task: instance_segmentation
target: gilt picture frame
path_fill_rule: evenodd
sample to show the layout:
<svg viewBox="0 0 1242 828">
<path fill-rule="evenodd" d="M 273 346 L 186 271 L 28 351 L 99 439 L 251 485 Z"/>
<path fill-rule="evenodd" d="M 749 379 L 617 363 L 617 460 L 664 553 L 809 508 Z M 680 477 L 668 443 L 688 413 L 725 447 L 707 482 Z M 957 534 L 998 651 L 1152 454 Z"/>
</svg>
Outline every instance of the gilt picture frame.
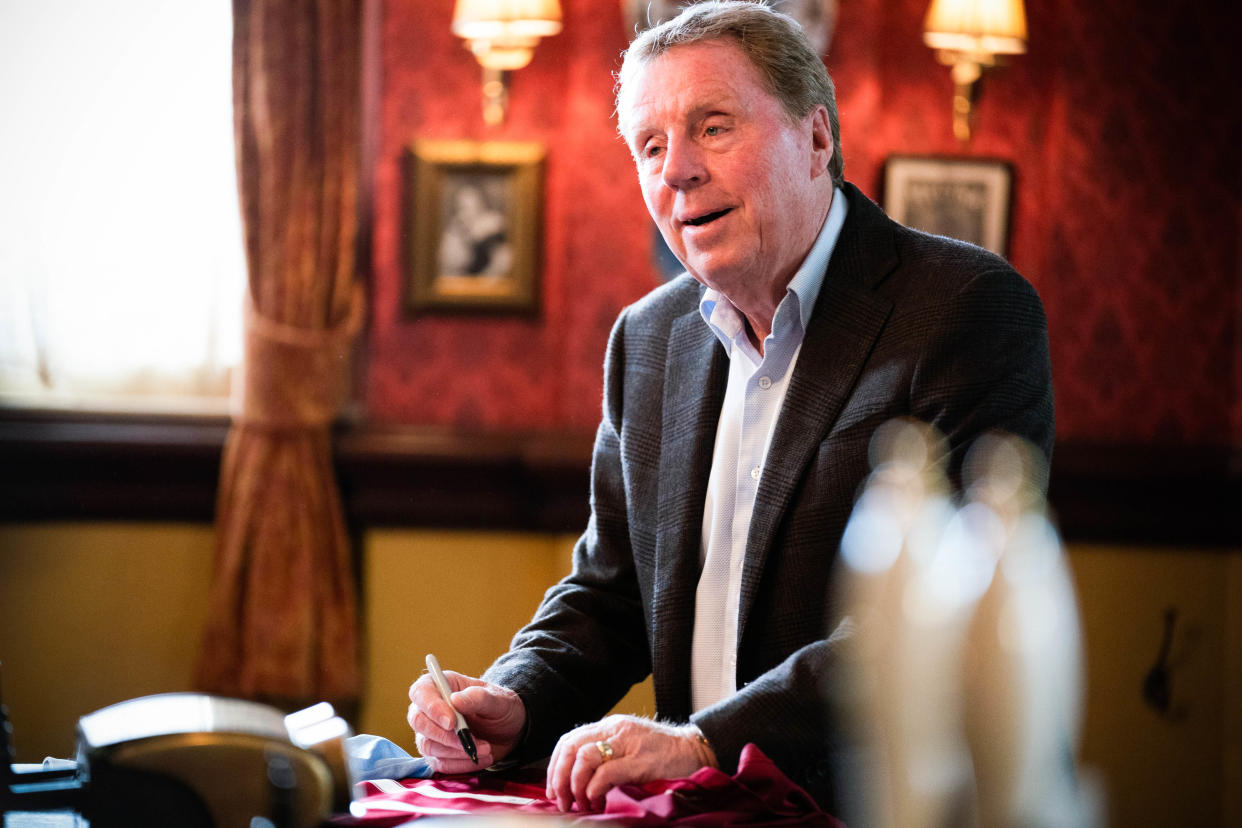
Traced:
<svg viewBox="0 0 1242 828">
<path fill-rule="evenodd" d="M 1011 164 L 1003 160 L 897 155 L 888 157 L 884 168 L 883 207 L 891 218 L 909 227 L 970 242 L 1003 256 L 1008 255 L 1011 214 L 1013 170 Z"/>
<path fill-rule="evenodd" d="M 451 312 L 538 313 L 544 146 L 534 142 L 490 142 L 417 140 L 408 148 L 405 160 L 406 194 L 405 228 L 407 276 L 404 306 L 409 313 Z"/>
</svg>

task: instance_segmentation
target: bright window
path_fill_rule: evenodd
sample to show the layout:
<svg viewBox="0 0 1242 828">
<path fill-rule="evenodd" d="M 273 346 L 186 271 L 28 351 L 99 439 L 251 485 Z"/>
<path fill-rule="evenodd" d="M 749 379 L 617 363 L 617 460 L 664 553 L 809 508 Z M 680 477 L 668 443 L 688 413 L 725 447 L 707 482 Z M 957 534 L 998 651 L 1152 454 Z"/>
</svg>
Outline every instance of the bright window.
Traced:
<svg viewBox="0 0 1242 828">
<path fill-rule="evenodd" d="M 223 410 L 231 372 L 241 357 L 241 304 L 245 280 L 232 145 L 231 14 L 228 0 L 127 0 L 118 3 L 93 0 L 42 0 L 0 3 L 0 405 L 151 410 Z"/>
</svg>

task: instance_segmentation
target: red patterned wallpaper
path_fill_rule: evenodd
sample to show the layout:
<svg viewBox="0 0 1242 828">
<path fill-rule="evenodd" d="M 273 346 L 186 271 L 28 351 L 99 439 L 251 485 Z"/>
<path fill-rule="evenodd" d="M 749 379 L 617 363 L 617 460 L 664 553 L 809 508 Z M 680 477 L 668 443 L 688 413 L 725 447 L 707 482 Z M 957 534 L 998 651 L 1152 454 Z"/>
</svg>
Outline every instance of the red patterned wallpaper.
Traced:
<svg viewBox="0 0 1242 828">
<path fill-rule="evenodd" d="M 1186 5 L 1121 0 L 1028 2 L 1031 50 L 983 81 L 975 139 L 964 151 L 950 134 L 950 77 L 920 40 L 926 0 L 843 0 L 828 65 L 838 85 L 847 177 L 878 200 L 884 159 L 891 154 L 968 155 L 1008 159 L 1015 167 L 1010 259 L 1039 289 L 1049 314 L 1060 438 L 1068 440 L 1242 445 L 1242 175 L 1237 12 L 1223 1 Z M 563 0 L 565 30 L 541 44 L 530 66 L 512 75 L 510 120 L 499 130 L 485 131 L 478 106 L 479 69 L 449 30 L 452 0 L 385 0 L 382 42 L 381 144 L 375 178 L 374 288 L 367 388 L 369 413 L 374 420 L 496 429 L 591 429 L 598 419 L 603 347 L 615 313 L 654 284 L 646 216 L 628 157 L 610 121 L 612 79 L 625 39 L 617 0 Z M 539 140 L 547 145 L 541 315 L 536 319 L 403 315 L 401 149 L 414 138 Z"/>
<path fill-rule="evenodd" d="M 452 0 L 388 0 L 384 6 L 381 146 L 375 181 L 374 304 L 369 352 L 368 409 L 373 420 L 501 429 L 593 429 L 599 419 L 603 352 L 610 326 L 620 307 L 645 293 L 652 284 L 646 218 L 629 156 L 610 123 L 612 78 L 617 56 L 626 43 L 618 9 L 612 3 L 564 2 L 564 32 L 542 42 L 531 65 L 511 75 L 509 116 L 502 128 L 486 130 L 481 118 L 479 66 L 449 29 Z M 406 316 L 402 310 L 402 151 L 415 138 L 542 141 L 547 146 L 541 308 L 538 319 L 442 315 Z"/>
</svg>

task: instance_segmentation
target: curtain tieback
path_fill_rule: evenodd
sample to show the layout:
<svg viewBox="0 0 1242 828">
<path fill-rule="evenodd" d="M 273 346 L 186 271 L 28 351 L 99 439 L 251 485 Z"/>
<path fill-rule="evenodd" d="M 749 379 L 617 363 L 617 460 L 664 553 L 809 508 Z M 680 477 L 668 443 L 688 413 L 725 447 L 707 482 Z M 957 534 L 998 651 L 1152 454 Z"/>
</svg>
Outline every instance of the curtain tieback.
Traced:
<svg viewBox="0 0 1242 828">
<path fill-rule="evenodd" d="M 235 385 L 234 418 L 241 423 L 279 429 L 318 427 L 331 423 L 348 397 L 353 339 L 361 328 L 366 296 L 361 284 L 355 283 L 348 314 L 334 326 L 321 329 L 311 329 L 278 322 L 262 315 L 253 306 L 248 293 L 246 298 L 244 356 L 241 380 Z"/>
</svg>

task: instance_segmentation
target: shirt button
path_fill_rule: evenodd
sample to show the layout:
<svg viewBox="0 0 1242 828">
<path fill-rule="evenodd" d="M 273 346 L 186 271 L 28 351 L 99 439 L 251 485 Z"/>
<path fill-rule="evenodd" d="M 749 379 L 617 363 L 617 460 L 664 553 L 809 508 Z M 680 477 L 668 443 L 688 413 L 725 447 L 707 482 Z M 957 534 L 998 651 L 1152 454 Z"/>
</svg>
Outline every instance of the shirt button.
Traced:
<svg viewBox="0 0 1242 828">
<path fill-rule="evenodd" d="M 750 475 L 753 480 L 759 480 L 760 476 L 760 467 L 756 467 L 751 469 Z"/>
<path fill-rule="evenodd" d="M 767 376 L 763 376 L 759 378 L 758 383 L 760 389 L 765 390 L 769 389 L 772 383 L 771 378 Z"/>
</svg>

